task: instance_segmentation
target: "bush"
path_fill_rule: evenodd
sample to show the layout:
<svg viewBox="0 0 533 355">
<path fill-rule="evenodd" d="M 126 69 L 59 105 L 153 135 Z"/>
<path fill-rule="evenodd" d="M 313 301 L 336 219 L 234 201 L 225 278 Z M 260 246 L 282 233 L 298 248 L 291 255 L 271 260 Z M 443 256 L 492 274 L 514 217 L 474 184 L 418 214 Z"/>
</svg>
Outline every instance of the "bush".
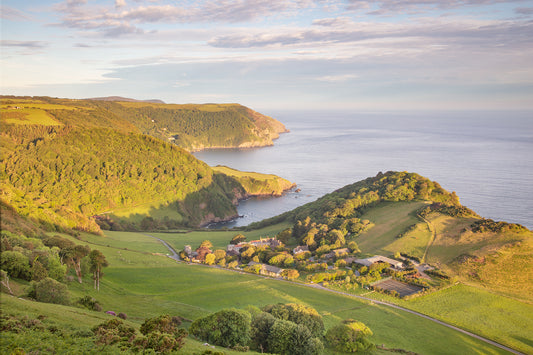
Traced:
<svg viewBox="0 0 533 355">
<path fill-rule="evenodd" d="M 80 305 L 90 310 L 98 311 L 102 311 L 102 307 L 98 302 L 97 300 L 92 297 L 88 295 L 87 295 L 77 300 L 76 304 Z"/>
<path fill-rule="evenodd" d="M 351 352 L 366 351 L 371 349 L 375 346 L 366 338 L 372 335 L 372 331 L 365 325 L 363 323 L 350 320 L 348 320 L 341 324 L 329 329 L 326 334 L 326 340 L 331 347 L 340 352 Z"/>
<path fill-rule="evenodd" d="M 38 282 L 32 282 L 30 287 L 29 296 L 40 302 L 60 304 L 67 305 L 70 303 L 68 289 L 66 285 L 48 277 Z"/>
<path fill-rule="evenodd" d="M 127 318 L 127 315 L 125 313 L 121 312 L 118 314 L 118 317 L 124 320 L 128 319 Z"/>
<path fill-rule="evenodd" d="M 231 309 L 225 309 L 194 321 L 190 326 L 189 330 L 192 334 L 201 339 L 210 343 L 226 347 L 233 347 L 237 345 L 246 346 L 250 340 L 251 317 L 249 313 L 243 310 Z"/>
</svg>

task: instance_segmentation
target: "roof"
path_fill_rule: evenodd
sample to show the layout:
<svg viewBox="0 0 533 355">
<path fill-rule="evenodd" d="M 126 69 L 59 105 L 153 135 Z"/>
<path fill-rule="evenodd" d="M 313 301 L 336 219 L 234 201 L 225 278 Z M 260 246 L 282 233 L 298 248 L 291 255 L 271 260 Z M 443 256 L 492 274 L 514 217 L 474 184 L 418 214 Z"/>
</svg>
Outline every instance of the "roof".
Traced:
<svg viewBox="0 0 533 355">
<path fill-rule="evenodd" d="M 357 263 L 365 266 L 369 266 L 377 262 L 382 262 L 387 263 L 394 266 L 394 267 L 399 268 L 403 266 L 403 262 L 399 261 L 382 256 L 378 255 L 372 257 L 364 259 L 356 259 L 355 262 Z"/>
</svg>

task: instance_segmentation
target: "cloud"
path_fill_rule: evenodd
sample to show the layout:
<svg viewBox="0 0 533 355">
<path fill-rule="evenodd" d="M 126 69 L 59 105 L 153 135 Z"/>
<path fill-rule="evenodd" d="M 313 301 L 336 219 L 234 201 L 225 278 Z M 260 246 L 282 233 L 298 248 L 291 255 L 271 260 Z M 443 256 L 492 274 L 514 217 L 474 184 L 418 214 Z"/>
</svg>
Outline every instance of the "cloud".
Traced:
<svg viewBox="0 0 533 355">
<path fill-rule="evenodd" d="M 367 11 L 368 14 L 375 15 L 413 14 L 418 14 L 436 10 L 445 10 L 468 6 L 474 6 L 496 4 L 500 3 L 523 2 L 523 0 L 374 0 L 370 1 L 358 0 L 348 0 L 347 10 L 356 11 Z"/>
<path fill-rule="evenodd" d="M 6 6 L 1 5 L 3 6 L 0 6 L 0 15 L 2 19 L 10 20 L 14 21 L 23 20 L 30 20 L 30 18 L 20 11 L 16 9 Z"/>
<path fill-rule="evenodd" d="M 317 76 L 316 80 L 321 81 L 333 83 L 336 83 L 343 82 L 358 78 L 360 76 L 353 74 L 343 74 L 339 75 L 330 75 L 318 77 Z"/>
<path fill-rule="evenodd" d="M 124 0 L 115 0 L 115 6 L 116 8 L 120 8 L 126 6 L 126 1 Z"/>
<path fill-rule="evenodd" d="M 30 49 L 40 49 L 44 48 L 48 46 L 48 43 L 40 41 L 28 41 L 6 40 L 1 40 L 0 43 L 2 47 L 14 47 Z"/>
<path fill-rule="evenodd" d="M 223 0 L 209 0 L 178 5 L 163 4 L 157 5 L 139 6 L 125 10 L 121 10 L 126 4 L 125 0 L 115 0 L 115 11 L 106 7 L 86 6 L 81 9 L 81 5 L 85 5 L 86 0 L 70 0 L 55 6 L 56 10 L 65 14 L 61 23 L 56 25 L 72 28 L 87 29 L 92 29 L 100 32 L 107 36 L 112 35 L 120 36 L 124 33 L 119 29 L 124 29 L 128 23 L 138 25 L 160 23 L 164 24 L 217 23 L 239 23 L 258 20 L 262 20 L 266 17 L 283 14 L 288 16 L 295 11 L 313 6 L 314 0 L 237 0 L 233 1 Z M 110 25 L 110 21 L 116 24 Z"/>
<path fill-rule="evenodd" d="M 533 15 L 533 7 L 518 7 L 520 8 L 516 8 L 515 11 L 517 14 L 524 15 Z"/>
</svg>

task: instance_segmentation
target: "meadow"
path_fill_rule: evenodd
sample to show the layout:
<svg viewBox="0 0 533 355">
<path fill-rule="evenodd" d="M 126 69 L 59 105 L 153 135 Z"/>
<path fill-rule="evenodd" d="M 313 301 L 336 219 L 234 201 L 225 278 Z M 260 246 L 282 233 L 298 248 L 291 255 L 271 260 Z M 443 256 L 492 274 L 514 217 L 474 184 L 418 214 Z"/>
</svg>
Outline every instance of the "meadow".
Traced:
<svg viewBox="0 0 533 355">
<path fill-rule="evenodd" d="M 343 319 L 351 318 L 359 320 L 368 325 L 374 332 L 373 341 L 391 348 L 401 348 L 420 353 L 443 354 L 448 353 L 472 353 L 495 354 L 505 352 L 442 326 L 408 313 L 354 298 L 296 284 L 223 269 L 194 264 L 178 263 L 166 257 L 151 254 L 161 252 L 151 237 L 136 233 L 131 236 L 135 246 L 128 242 L 129 233 L 113 232 L 108 235 L 110 247 L 91 244 L 98 241 L 98 237 L 83 235 L 82 240 L 105 254 L 111 266 L 106 268 L 100 293 L 95 292 L 90 281 L 81 284 L 73 283 L 69 286 L 75 298 L 89 294 L 99 300 L 106 310 L 126 313 L 131 321 L 139 323 L 145 318 L 167 313 L 192 320 L 214 311 L 229 307 L 243 308 L 248 305 L 263 306 L 267 304 L 296 302 L 312 306 L 323 315 L 326 328 L 333 326 Z M 179 234 L 190 243 L 202 241 L 207 233 L 210 241 L 217 240 L 221 247 L 223 238 L 230 237 L 236 232 L 196 232 Z M 170 241 L 169 234 L 162 233 L 157 236 Z M 268 231 L 255 231 L 264 235 L 268 235 Z"/>
<path fill-rule="evenodd" d="M 395 251 L 399 250 L 415 256 L 422 257 L 427 245 L 430 241 L 431 237 L 431 233 L 424 222 L 416 216 L 416 212 L 426 203 L 418 201 L 414 202 L 409 202 L 382 203 L 371 209 L 360 217 L 362 220 L 367 219 L 376 224 L 367 231 L 362 233 L 356 240 L 362 252 L 370 255 L 381 254 L 386 256 L 394 254 Z M 417 225 L 416 229 L 408 233 L 400 239 L 396 237 L 412 225 Z"/>
</svg>

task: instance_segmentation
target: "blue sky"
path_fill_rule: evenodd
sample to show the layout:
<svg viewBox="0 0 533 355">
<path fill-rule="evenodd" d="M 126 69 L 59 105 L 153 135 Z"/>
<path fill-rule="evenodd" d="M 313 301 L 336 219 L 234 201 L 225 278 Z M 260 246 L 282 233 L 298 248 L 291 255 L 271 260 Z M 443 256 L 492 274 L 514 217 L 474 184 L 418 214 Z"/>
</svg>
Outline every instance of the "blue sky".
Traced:
<svg viewBox="0 0 533 355">
<path fill-rule="evenodd" d="M 258 109 L 330 109 L 381 110 L 414 109 L 533 109 L 533 0 L 379 0 L 375 1 L 291 0 L 202 0 L 198 1 L 160 0 L 77 0 L 57 1 L 35 0 L 2 0 L 1 57 L 1 94 L 30 95 L 81 98 L 116 95 L 141 99 L 157 98 L 172 103 L 236 102 Z"/>
</svg>

